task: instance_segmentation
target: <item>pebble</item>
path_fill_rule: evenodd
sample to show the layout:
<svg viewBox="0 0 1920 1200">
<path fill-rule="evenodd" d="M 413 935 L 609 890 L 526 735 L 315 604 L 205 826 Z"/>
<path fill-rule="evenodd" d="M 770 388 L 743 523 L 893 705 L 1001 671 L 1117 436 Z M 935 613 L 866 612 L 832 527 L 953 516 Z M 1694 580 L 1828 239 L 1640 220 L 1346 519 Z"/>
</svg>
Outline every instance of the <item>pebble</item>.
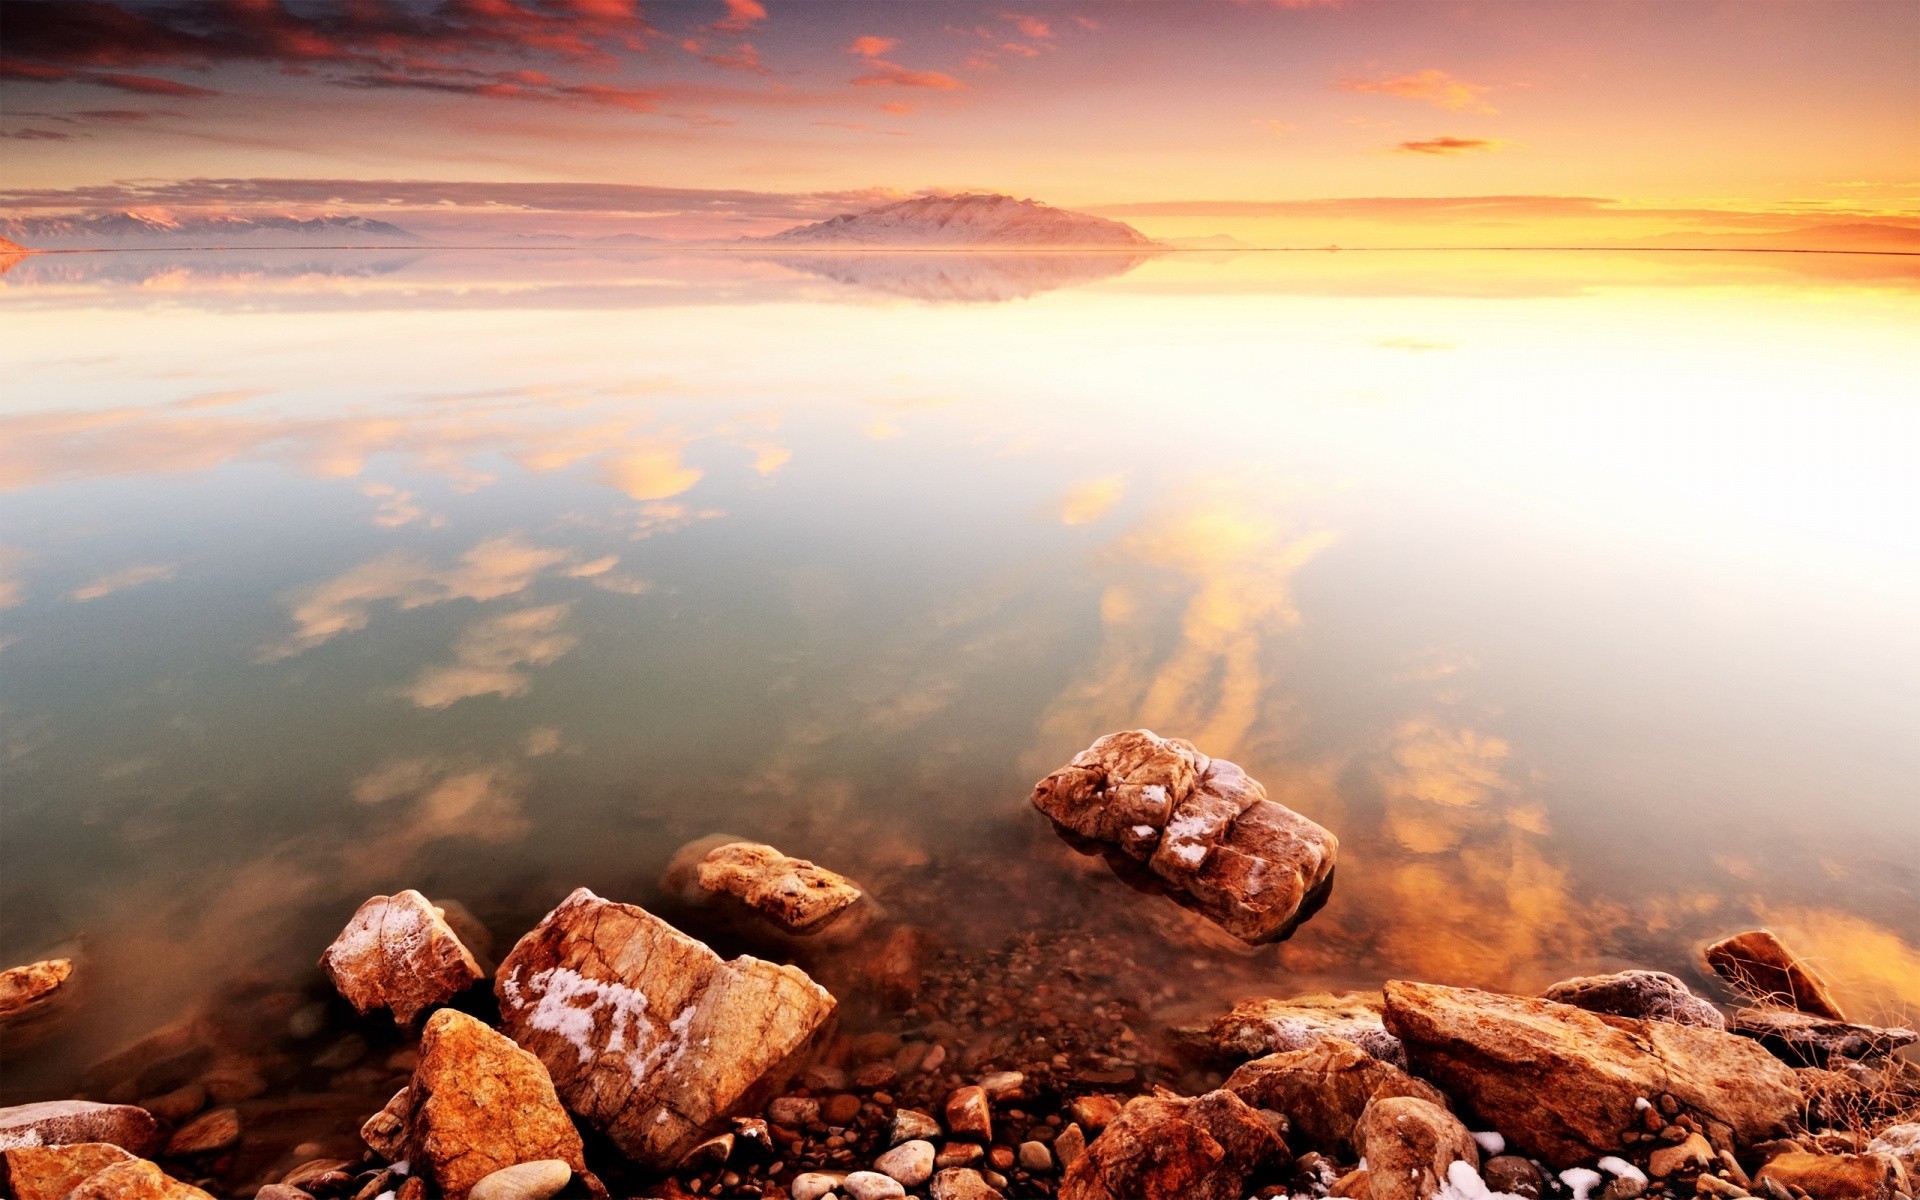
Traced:
<svg viewBox="0 0 1920 1200">
<path fill-rule="evenodd" d="M 1097 1135 L 1118 1115 L 1122 1106 L 1114 1097 L 1106 1095 L 1088 1095 L 1075 1098 L 1071 1103 L 1070 1110 L 1074 1120 L 1086 1130 Z"/>
<path fill-rule="evenodd" d="M 326 1008 L 323 1002 L 314 1002 L 301 1007 L 291 1014 L 287 1023 L 287 1029 L 289 1036 L 297 1040 L 305 1040 L 316 1036 L 324 1030 L 326 1025 Z"/>
<path fill-rule="evenodd" d="M 806 1172 L 795 1177 L 789 1186 L 790 1200 L 817 1200 L 835 1191 L 846 1177 L 842 1173 Z"/>
<path fill-rule="evenodd" d="M 820 1108 L 820 1117 L 832 1126 L 844 1126 L 849 1124 L 858 1116 L 862 1103 L 858 1096 L 851 1093 L 842 1092 L 830 1097 Z"/>
<path fill-rule="evenodd" d="M 182 1121 L 198 1112 L 205 1106 L 208 1097 L 206 1089 L 196 1082 L 192 1082 L 163 1094 L 141 1101 L 139 1106 L 146 1109 L 160 1119 L 171 1122 Z"/>
<path fill-rule="evenodd" d="M 792 1128 L 804 1127 L 818 1120 L 820 1116 L 820 1102 L 812 1097 L 779 1097 L 770 1102 L 766 1110 L 768 1119 L 775 1124 Z"/>
<path fill-rule="evenodd" d="M 1080 1126 L 1076 1123 L 1069 1123 L 1056 1137 L 1053 1143 L 1053 1151 L 1063 1169 L 1069 1168 L 1084 1154 L 1086 1147 L 1086 1138 Z"/>
<path fill-rule="evenodd" d="M 961 1142 L 949 1142 L 942 1145 L 936 1159 L 936 1168 L 941 1169 L 970 1167 L 982 1160 L 985 1156 L 984 1148 L 975 1143 Z"/>
<path fill-rule="evenodd" d="M 1029 1140 L 1019 1145 L 1017 1153 L 1017 1162 L 1022 1169 L 1035 1174 L 1050 1173 L 1054 1168 L 1054 1157 L 1048 1146 L 1041 1141 Z"/>
<path fill-rule="evenodd" d="M 548 1200 L 567 1185 L 574 1173 L 567 1163 L 559 1160 L 538 1160 L 507 1167 L 490 1173 L 473 1186 L 468 1200 Z"/>
<path fill-rule="evenodd" d="M 997 1171 L 1006 1171 L 1013 1167 L 1015 1160 L 1015 1152 L 1011 1147 L 996 1145 L 990 1148 L 988 1152 L 988 1159 L 993 1168 Z"/>
<path fill-rule="evenodd" d="M 940 1136 L 941 1128 L 938 1122 L 928 1114 L 912 1109 L 902 1108 L 896 1110 L 892 1119 L 889 1135 L 889 1145 L 897 1145 L 902 1142 L 917 1139 L 928 1140 Z"/>
<path fill-rule="evenodd" d="M 987 1182 L 979 1172 L 963 1168 L 954 1168 L 941 1171 L 933 1177 L 929 1189 L 930 1200 L 1001 1200 L 1001 1193 Z"/>
<path fill-rule="evenodd" d="M 975 1084 L 956 1089 L 949 1097 L 944 1108 L 948 1128 L 954 1137 L 990 1142 L 992 1135 L 991 1109 L 988 1098 L 983 1088 Z"/>
<path fill-rule="evenodd" d="M 312 1200 L 309 1194 L 297 1188 L 282 1184 L 268 1184 L 260 1188 L 255 1194 L 254 1200 Z"/>
<path fill-rule="evenodd" d="M 853 1200 L 905 1200 L 906 1191 L 899 1181 L 887 1175 L 872 1171 L 856 1171 L 847 1175 L 842 1184 L 843 1188 Z"/>
<path fill-rule="evenodd" d="M 935 1163 L 935 1149 L 930 1141 L 916 1139 L 904 1142 L 879 1156 L 874 1163 L 874 1168 L 907 1187 L 916 1187 L 931 1178 Z"/>
<path fill-rule="evenodd" d="M 1020 1071 L 1001 1071 L 988 1074 L 981 1079 L 980 1086 L 990 1100 L 997 1101 L 1005 1101 L 1018 1097 L 1025 1086 L 1026 1076 Z"/>
<path fill-rule="evenodd" d="M 240 1133 L 240 1118 L 233 1108 L 221 1108 L 206 1112 L 175 1131 L 167 1143 L 166 1152 L 169 1156 L 182 1156 L 206 1153 L 226 1148 L 238 1140 Z"/>
</svg>

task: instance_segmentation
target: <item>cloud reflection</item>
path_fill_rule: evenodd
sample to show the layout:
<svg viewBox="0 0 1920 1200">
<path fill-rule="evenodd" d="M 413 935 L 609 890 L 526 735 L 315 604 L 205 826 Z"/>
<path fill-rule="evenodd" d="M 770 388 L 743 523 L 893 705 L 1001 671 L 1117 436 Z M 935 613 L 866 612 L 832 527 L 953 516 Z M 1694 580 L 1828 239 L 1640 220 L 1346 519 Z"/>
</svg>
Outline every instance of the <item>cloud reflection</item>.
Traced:
<svg viewBox="0 0 1920 1200">
<path fill-rule="evenodd" d="M 454 644 L 455 662 L 426 668 L 403 692 L 416 706 L 441 709 L 463 699 L 491 695 L 507 698 L 524 694 L 530 688 L 530 674 L 523 668 L 548 665 L 563 656 L 579 642 L 577 636 L 563 629 L 571 606 L 559 604 L 527 609 L 473 622 Z"/>
</svg>

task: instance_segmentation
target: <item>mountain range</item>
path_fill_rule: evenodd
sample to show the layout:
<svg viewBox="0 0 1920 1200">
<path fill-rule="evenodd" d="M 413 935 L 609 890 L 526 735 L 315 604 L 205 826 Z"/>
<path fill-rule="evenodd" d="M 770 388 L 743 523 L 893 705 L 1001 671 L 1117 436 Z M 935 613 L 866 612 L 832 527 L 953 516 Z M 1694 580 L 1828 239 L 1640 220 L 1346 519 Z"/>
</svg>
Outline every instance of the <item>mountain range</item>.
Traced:
<svg viewBox="0 0 1920 1200">
<path fill-rule="evenodd" d="M 784 247 L 885 248 L 1154 249 L 1160 244 L 1124 223 L 1004 194 L 966 194 L 920 197 L 789 229 L 771 236 L 742 240 L 755 244 Z"/>
<path fill-rule="evenodd" d="M 357 215 L 332 215 L 309 218 L 280 215 L 243 216 L 228 214 L 178 216 L 158 211 L 117 211 L 68 216 L 36 216 L 0 219 L 0 236 L 34 249 L 78 249 L 123 246 L 247 248 L 277 246 L 355 245 L 419 245 L 426 240 L 392 223 Z"/>
</svg>

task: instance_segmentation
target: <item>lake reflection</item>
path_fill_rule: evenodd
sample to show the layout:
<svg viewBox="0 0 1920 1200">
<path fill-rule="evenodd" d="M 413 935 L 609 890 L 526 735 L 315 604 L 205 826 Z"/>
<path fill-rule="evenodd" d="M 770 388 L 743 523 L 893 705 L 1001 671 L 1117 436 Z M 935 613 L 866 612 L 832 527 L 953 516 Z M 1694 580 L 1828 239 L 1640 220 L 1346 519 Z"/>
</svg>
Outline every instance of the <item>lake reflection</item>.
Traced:
<svg viewBox="0 0 1920 1200">
<path fill-rule="evenodd" d="M 89 1059 L 189 1009 L 235 976 L 311 979 L 316 954 L 365 895 L 410 886 L 468 903 L 506 944 L 575 885 L 646 904 L 682 841 L 719 829 L 763 838 L 867 881 L 893 911 L 970 946 L 1074 916 L 1165 958 L 1170 1006 L 1405 976 L 1518 989 L 1628 963 L 1687 974 L 1699 939 L 1765 920 L 1822 964 L 1864 1016 L 1920 1004 L 1920 527 L 1920 298 L 1906 262 L 1793 255 L 1185 255 L 1073 264 L 784 264 L 728 254 L 409 253 L 41 256 L 0 276 L 7 327 L 0 447 L 5 838 L 0 943 L 10 964 L 78 939 L 90 985 L 76 1030 L 7 1072 L 8 1092 L 61 1095 Z M 1284 946 L 1238 955 L 1059 846 L 1026 801 L 1031 782 L 1104 731 L 1138 725 L 1193 738 L 1341 836 L 1344 856 L 1329 906 Z"/>
</svg>

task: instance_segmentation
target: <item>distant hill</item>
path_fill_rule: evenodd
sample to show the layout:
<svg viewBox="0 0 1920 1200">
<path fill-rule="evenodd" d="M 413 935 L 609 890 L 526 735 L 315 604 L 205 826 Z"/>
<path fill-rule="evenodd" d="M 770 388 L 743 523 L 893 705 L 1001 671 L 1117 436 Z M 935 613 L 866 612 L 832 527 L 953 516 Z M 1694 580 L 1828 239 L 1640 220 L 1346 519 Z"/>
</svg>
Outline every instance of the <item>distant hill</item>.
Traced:
<svg viewBox="0 0 1920 1200">
<path fill-rule="evenodd" d="M 797 227 L 767 237 L 744 240 L 769 246 L 798 247 L 930 249 L 936 248 L 1117 249 L 1155 248 L 1158 244 L 1124 223 L 1000 194 L 963 194 L 914 198 Z"/>
<path fill-rule="evenodd" d="M 1790 231 L 1743 234 L 1677 232 L 1643 239 L 1644 244 L 1724 248 L 1876 251 L 1920 251 L 1920 228 L 1882 223 L 1860 222 L 1814 226 Z"/>
<path fill-rule="evenodd" d="M 424 243 L 425 239 L 389 222 L 351 215 L 304 218 L 286 215 L 241 216 L 229 214 L 177 215 L 156 211 L 117 211 L 68 216 L 41 216 L 0 219 L 0 236 L 40 249 L 72 249 L 126 247 L 241 247 L 344 245 L 408 245 Z"/>
<path fill-rule="evenodd" d="M 0 257 L 22 255 L 30 252 L 27 247 L 6 238 L 0 236 Z"/>
</svg>

